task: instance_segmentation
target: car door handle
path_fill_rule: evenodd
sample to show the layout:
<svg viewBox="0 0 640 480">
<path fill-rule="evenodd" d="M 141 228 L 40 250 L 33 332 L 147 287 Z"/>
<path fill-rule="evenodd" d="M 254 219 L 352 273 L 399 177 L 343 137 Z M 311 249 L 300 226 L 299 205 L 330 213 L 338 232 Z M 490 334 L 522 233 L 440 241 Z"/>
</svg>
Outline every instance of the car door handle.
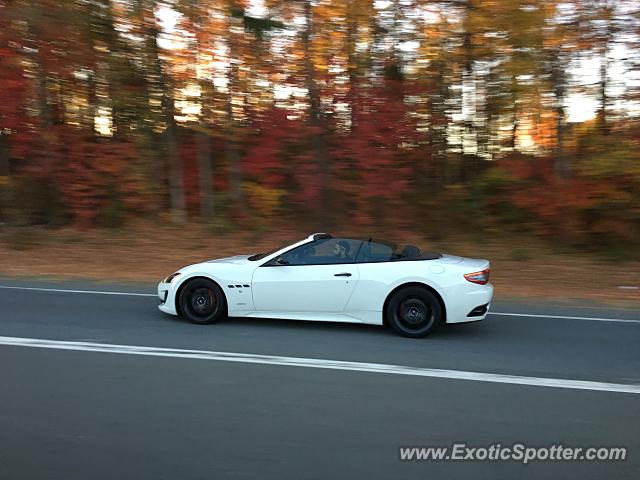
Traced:
<svg viewBox="0 0 640 480">
<path fill-rule="evenodd" d="M 343 273 L 334 274 L 334 276 L 339 277 L 349 277 L 353 275 L 350 273 L 345 273 L 347 272 Z"/>
</svg>

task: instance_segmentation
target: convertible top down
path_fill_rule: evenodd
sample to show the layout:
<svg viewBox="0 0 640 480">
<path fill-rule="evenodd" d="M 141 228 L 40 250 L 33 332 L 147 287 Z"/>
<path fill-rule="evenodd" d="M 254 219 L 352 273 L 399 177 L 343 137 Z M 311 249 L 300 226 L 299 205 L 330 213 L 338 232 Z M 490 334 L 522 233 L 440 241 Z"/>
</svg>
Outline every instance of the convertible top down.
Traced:
<svg viewBox="0 0 640 480">
<path fill-rule="evenodd" d="M 336 238 L 326 233 L 316 233 L 299 242 L 264 253 L 235 256 L 189 265 L 170 275 L 158 284 L 159 309 L 166 313 L 182 316 L 194 323 L 209 324 L 225 317 L 258 317 L 389 325 L 400 334 L 409 337 L 421 337 L 430 333 L 442 323 L 456 323 L 482 320 L 486 316 L 493 293 L 493 288 L 489 281 L 490 261 L 426 252 L 413 245 L 397 248 L 389 242 L 372 239 Z"/>
</svg>

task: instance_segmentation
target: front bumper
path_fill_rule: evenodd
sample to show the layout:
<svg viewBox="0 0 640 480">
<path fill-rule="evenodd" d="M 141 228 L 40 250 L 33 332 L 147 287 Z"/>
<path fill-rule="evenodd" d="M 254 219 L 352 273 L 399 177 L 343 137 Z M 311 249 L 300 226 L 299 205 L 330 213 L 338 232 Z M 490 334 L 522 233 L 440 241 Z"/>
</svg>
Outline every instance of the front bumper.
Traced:
<svg viewBox="0 0 640 480">
<path fill-rule="evenodd" d="M 172 283 L 159 282 L 157 290 L 160 303 L 158 307 L 162 312 L 174 315 L 178 315 L 175 306 L 175 291 L 172 287 Z"/>
</svg>

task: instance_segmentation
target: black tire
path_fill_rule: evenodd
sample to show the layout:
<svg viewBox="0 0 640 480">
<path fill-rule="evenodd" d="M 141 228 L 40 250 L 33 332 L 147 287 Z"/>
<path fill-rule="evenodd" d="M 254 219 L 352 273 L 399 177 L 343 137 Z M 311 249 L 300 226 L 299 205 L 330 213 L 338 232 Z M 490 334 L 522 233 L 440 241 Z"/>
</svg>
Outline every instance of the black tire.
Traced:
<svg viewBox="0 0 640 480">
<path fill-rule="evenodd" d="M 386 304 L 385 315 L 386 321 L 397 333 L 410 338 L 419 338 L 430 334 L 441 324 L 443 314 L 441 304 L 434 294 L 425 288 L 417 286 L 407 286 L 395 292 Z"/>
<path fill-rule="evenodd" d="M 227 312 L 227 308 L 225 296 L 219 286 L 214 282 L 205 278 L 197 278 L 189 281 L 181 290 L 179 297 L 179 307 L 181 315 L 192 323 L 199 324 L 209 324 L 214 323 L 226 316 Z"/>
</svg>

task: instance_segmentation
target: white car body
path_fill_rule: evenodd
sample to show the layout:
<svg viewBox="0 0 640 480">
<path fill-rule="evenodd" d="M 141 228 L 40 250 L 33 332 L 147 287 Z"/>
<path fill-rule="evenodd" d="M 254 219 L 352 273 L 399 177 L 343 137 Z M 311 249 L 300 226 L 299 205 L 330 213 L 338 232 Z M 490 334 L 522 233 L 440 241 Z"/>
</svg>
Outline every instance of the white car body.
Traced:
<svg viewBox="0 0 640 480">
<path fill-rule="evenodd" d="M 273 252 L 257 261 L 249 260 L 249 254 L 196 263 L 182 268 L 171 282 L 162 282 L 158 284 L 159 309 L 167 314 L 178 315 L 176 297 L 182 285 L 196 277 L 204 277 L 218 283 L 226 298 L 229 317 L 257 317 L 302 320 L 346 322 L 382 325 L 385 300 L 399 287 L 409 284 L 422 284 L 438 294 L 444 307 L 444 322 L 449 323 L 476 321 L 484 319 L 493 295 L 493 288 L 490 283 L 478 284 L 467 280 L 464 275 L 489 268 L 489 261 L 445 255 L 435 259 L 318 265 L 268 265 L 272 261 L 288 251 L 305 244 L 314 242 L 315 236 L 311 235 L 306 239 Z M 469 314 L 480 306 L 480 313 Z"/>
</svg>

